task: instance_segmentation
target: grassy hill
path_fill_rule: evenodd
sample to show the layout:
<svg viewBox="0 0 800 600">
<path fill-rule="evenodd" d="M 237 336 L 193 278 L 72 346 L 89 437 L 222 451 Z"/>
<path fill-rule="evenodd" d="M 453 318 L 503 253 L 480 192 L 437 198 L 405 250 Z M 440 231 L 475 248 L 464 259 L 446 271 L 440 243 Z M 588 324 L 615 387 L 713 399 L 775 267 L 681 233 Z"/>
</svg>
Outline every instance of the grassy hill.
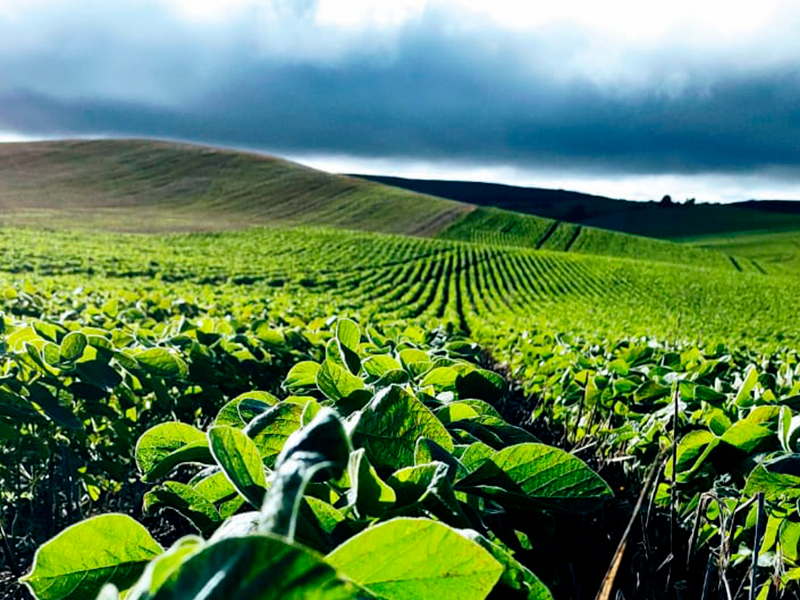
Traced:
<svg viewBox="0 0 800 600">
<path fill-rule="evenodd" d="M 451 224 L 438 235 L 442 238 L 505 246 L 510 246 L 577 253 L 633 258 L 660 262 L 689 263 L 699 266 L 748 271 L 759 271 L 764 273 L 767 269 L 756 262 L 738 259 L 735 251 L 725 246 L 713 247 L 693 246 L 587 226 L 517 213 L 501 209 L 480 207 Z"/>
<path fill-rule="evenodd" d="M 743 270 L 753 270 L 752 262 L 731 260 L 727 252 L 691 247 L 571 223 L 566 221 L 435 197 L 349 176 L 333 175 L 277 158 L 250 153 L 185 144 L 138 140 L 106 140 L 98 141 L 63 141 L 0 145 L 0 222 L 16 225 L 95 228 L 137 232 L 214 231 L 260 225 L 310 225 L 487 243 L 529 248 L 626 257 Z M 580 196 L 600 217 L 603 207 L 631 204 L 597 197 Z"/>
<path fill-rule="evenodd" d="M 522 187 L 476 182 L 408 179 L 378 176 L 358 176 L 371 180 L 405 189 L 485 206 L 489 206 L 642 236 L 669 239 L 689 238 L 704 235 L 753 230 L 787 230 L 800 229 L 800 202 L 753 201 L 728 205 L 688 205 L 677 203 L 666 205 L 656 202 L 634 202 L 562 190 Z"/>
<path fill-rule="evenodd" d="M 0 219 L 11 223 L 55 226 L 79 224 L 131 231 L 168 231 L 215 230 L 278 222 L 315 224 L 414 235 L 433 235 L 471 209 L 469 205 L 410 192 L 357 179 L 332 175 L 284 160 L 254 154 L 192 145 L 140 140 L 105 140 L 0 144 Z"/>
<path fill-rule="evenodd" d="M 800 273 L 800 231 L 777 231 L 766 230 L 762 231 L 732 233 L 712 236 L 702 236 L 691 241 L 697 247 L 735 255 L 740 261 L 748 261 L 770 272 L 777 271 Z"/>
</svg>

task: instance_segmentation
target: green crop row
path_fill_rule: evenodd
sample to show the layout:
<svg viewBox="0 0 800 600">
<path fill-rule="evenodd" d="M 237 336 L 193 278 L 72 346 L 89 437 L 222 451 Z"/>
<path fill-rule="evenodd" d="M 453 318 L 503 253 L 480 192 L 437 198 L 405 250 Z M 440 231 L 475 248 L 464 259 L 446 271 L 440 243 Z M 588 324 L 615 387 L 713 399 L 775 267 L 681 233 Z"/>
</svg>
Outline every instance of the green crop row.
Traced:
<svg viewBox="0 0 800 600">
<path fill-rule="evenodd" d="M 494 585 L 532 584 L 528 569 L 560 593 L 569 589 L 558 569 L 549 568 L 546 545 L 553 542 L 550 520 L 540 515 L 532 525 L 551 531 L 548 540 L 514 527 L 520 509 L 536 505 L 544 516 L 564 509 L 543 508 L 541 499 L 507 472 L 517 464 L 496 459 L 493 479 L 478 493 L 469 484 L 474 471 L 464 465 L 467 448 L 488 446 L 495 457 L 507 447 L 538 445 L 522 422 L 593 462 L 603 474 L 618 466 L 635 488 L 666 448 L 676 448 L 658 464 L 651 509 L 661 515 L 673 513 L 677 529 L 692 537 L 685 561 L 711 560 L 697 567 L 721 583 L 746 589 L 749 563 L 755 557 L 757 591 L 796 590 L 798 532 L 794 473 L 800 373 L 795 346 L 800 334 L 792 302 L 800 292 L 794 277 L 444 240 L 429 240 L 321 229 L 259 229 L 225 234 L 145 236 L 0 229 L 0 466 L 4 560 L 18 571 L 25 565 L 24 547 L 114 504 L 147 522 L 165 506 L 184 513 L 205 540 L 193 538 L 161 555 L 140 526 L 120 517 L 105 517 L 108 531 L 126 531 L 152 550 L 118 588 L 166 569 L 176 577 L 185 564 L 188 578 L 234 546 L 215 546 L 218 529 L 244 511 L 258 512 L 257 541 L 244 541 L 243 556 L 262 557 L 262 544 L 330 574 L 330 581 L 373 595 L 375 582 L 329 558 L 339 547 L 375 526 L 399 527 L 394 533 L 410 536 L 408 519 L 426 518 L 452 530 L 472 529 L 514 556 L 536 556 L 524 569 L 488 549 L 504 568 Z M 288 435 L 302 430 L 307 440 L 314 417 L 326 405 L 328 426 L 344 423 L 347 469 L 368 473 L 365 488 L 384 495 L 385 512 L 355 506 L 360 487 L 336 472 L 288 499 L 315 498 L 298 504 L 296 537 L 261 525 Z M 437 442 L 446 455 L 396 451 L 385 464 L 355 424 L 372 403 L 421 404 L 448 433 Z M 402 499 L 396 472 L 438 461 L 448 464 L 445 508 L 436 500 Z M 475 365 L 479 349 L 461 342 L 449 347 L 443 342 L 467 333 L 509 369 L 511 392 L 484 396 L 462 388 L 472 372 L 490 382 L 499 380 Z M 161 483 L 151 489 L 136 481 L 133 446 L 146 448 L 154 426 L 170 428 L 191 447 L 177 452 L 154 476 L 146 459 L 136 456 L 145 479 Z M 253 455 L 242 435 L 256 445 L 264 482 L 256 469 L 244 469 L 253 481 L 236 481 L 236 471 L 214 452 L 215 426 L 235 430 L 220 443 Z M 357 341 L 343 342 L 329 327 L 335 314 L 373 324 L 387 333 L 386 339 L 371 327 Z M 519 402 L 509 423 L 496 412 L 515 393 L 531 403 Z M 212 469 L 202 476 L 191 465 L 199 461 Z M 172 449 L 169 436 L 150 445 Z"/>
<path fill-rule="evenodd" d="M 550 514 L 579 514 L 594 511 L 613 494 L 608 486 L 586 463 L 562 450 L 541 443 L 528 432 L 506 422 L 492 405 L 506 391 L 504 378 L 467 360 L 477 353 L 475 345 L 440 337 L 423 344 L 408 335 L 388 339 L 371 327 L 363 336 L 355 322 L 339 319 L 322 361 L 298 361 L 283 379 L 284 400 L 262 390 L 245 393 L 226 403 L 203 429 L 178 421 L 167 421 L 147 430 L 138 439 L 134 456 L 143 480 L 154 485 L 143 498 L 145 512 L 166 507 L 180 512 L 202 536 L 183 537 L 166 550 L 140 525 L 122 514 L 100 515 L 73 525 L 40 547 L 25 581 L 39 600 L 129 598 L 277 598 L 282 597 L 411 599 L 429 597 L 483 599 L 494 590 L 518 591 L 525 598 L 551 599 L 547 585 L 513 554 L 546 543 L 547 536 L 536 525 Z"/>
</svg>

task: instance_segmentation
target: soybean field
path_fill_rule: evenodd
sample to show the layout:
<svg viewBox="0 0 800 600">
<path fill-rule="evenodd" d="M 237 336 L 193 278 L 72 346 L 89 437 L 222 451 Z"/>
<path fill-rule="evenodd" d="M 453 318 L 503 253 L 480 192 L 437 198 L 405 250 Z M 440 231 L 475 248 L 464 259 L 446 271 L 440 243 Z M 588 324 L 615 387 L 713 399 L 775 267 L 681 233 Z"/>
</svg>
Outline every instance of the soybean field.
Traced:
<svg viewBox="0 0 800 600">
<path fill-rule="evenodd" d="M 681 244 L 496 208 L 447 200 L 313 171 L 287 162 L 218 150 L 136 141 L 12 145 L 0 170 L 0 202 L 7 208 L 0 231 L 0 598 L 55 600 L 213 598 L 526 599 L 595 598 L 766 598 L 800 593 L 800 402 L 800 325 L 795 304 L 800 292 L 791 232 L 714 233 Z"/>
</svg>

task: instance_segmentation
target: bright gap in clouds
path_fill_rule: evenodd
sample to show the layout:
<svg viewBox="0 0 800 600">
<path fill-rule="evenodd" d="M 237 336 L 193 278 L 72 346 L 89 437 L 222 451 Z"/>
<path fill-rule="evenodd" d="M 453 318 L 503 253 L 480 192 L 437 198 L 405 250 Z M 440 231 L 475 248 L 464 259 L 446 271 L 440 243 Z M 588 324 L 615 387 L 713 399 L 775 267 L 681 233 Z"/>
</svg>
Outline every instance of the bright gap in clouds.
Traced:
<svg viewBox="0 0 800 600">
<path fill-rule="evenodd" d="M 640 201 L 659 200 L 668 193 L 676 202 L 694 198 L 699 202 L 725 203 L 758 199 L 800 200 L 800 183 L 769 172 L 753 174 L 731 174 L 713 173 L 688 175 L 680 174 L 656 174 L 652 175 L 599 173 L 549 169 L 530 170 L 507 166 L 474 166 L 443 162 L 430 162 L 407 159 L 358 158 L 341 156 L 295 155 L 289 159 L 328 172 L 392 176 L 409 178 L 488 182 L 517 186 L 567 190 L 621 199 Z"/>
<path fill-rule="evenodd" d="M 534 29 L 544 26 L 570 23 L 600 34 L 612 35 L 619 39 L 654 43 L 664 36 L 684 35 L 689 32 L 704 35 L 710 39 L 722 37 L 732 39 L 760 31 L 772 23 L 780 22 L 781 16 L 797 10 L 795 0 L 761 0 L 757 3 L 726 0 L 676 0 L 653 2 L 637 0 L 560 0 L 556 2 L 520 2 L 516 0 L 414 0 L 260 0 L 161 0 L 164 4 L 188 19 L 215 20 L 237 17 L 245 9 L 302 14 L 317 24 L 351 28 L 366 28 L 374 26 L 402 26 L 405 22 L 420 16 L 426 9 L 441 9 L 443 14 L 453 15 L 453 26 L 459 26 L 460 18 L 471 13 L 505 28 L 520 30 Z M 15 4 L 24 0 L 0 0 L 0 6 Z"/>
<path fill-rule="evenodd" d="M 26 142 L 30 141 L 34 141 L 36 138 L 22 134 L 11 132 L 4 131 L 0 130 L 0 143 Z"/>
</svg>

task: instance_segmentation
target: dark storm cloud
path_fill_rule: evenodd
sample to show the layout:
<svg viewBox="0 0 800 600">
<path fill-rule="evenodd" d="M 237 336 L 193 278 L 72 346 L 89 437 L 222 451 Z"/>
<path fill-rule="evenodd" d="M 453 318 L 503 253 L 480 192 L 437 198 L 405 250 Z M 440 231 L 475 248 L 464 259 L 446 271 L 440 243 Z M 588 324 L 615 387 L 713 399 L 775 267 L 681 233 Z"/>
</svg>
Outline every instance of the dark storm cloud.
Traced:
<svg viewBox="0 0 800 600">
<path fill-rule="evenodd" d="M 74 19 L 64 37 L 68 48 L 52 43 L 15 55 L 0 43 L 0 128 L 39 134 L 101 134 L 169 137 L 297 153 L 345 153 L 349 155 L 459 160 L 468 163 L 504 163 L 522 166 L 556 166 L 645 173 L 744 172 L 773 167 L 795 170 L 800 152 L 800 67 L 785 61 L 754 70 L 720 66 L 710 75 L 703 60 L 671 55 L 668 48 L 652 55 L 653 64 L 661 63 L 645 82 L 621 83 L 594 81 L 584 73 L 569 71 L 570 54 L 581 41 L 569 31 L 551 31 L 538 36 L 525 36 L 483 26 L 452 34 L 443 15 L 431 11 L 410 23 L 389 41 L 360 38 L 345 46 L 333 36 L 303 37 L 296 18 L 287 31 L 260 42 L 247 18 L 215 29 L 166 17 L 159 19 L 138 9 L 127 16 L 138 24 L 150 17 L 149 33 L 108 38 L 113 28 L 101 19 L 85 32 Z M 669 83 L 673 73 L 681 74 L 678 86 Z"/>
</svg>

